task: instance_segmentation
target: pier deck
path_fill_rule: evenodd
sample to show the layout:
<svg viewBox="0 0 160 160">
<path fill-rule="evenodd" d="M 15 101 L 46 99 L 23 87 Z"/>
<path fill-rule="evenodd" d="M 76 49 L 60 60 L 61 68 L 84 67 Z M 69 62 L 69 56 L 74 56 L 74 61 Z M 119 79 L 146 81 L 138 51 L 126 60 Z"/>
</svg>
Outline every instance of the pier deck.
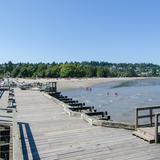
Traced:
<svg viewBox="0 0 160 160">
<path fill-rule="evenodd" d="M 155 142 L 155 127 L 144 127 L 140 128 L 137 128 L 136 131 L 135 130 L 132 134 L 141 138 L 151 143 L 154 142 Z M 158 139 L 160 137 L 160 133 L 158 133 Z M 158 127 L 158 130 L 160 130 L 160 127 Z"/>
<path fill-rule="evenodd" d="M 16 89 L 15 92 L 16 97 L 18 114 L 17 117 L 18 118 L 21 135 L 23 154 L 25 160 L 29 159 L 29 160 L 33 159 L 36 160 L 40 159 L 47 160 L 100 160 L 154 160 L 160 160 L 160 144 L 150 144 L 142 140 L 132 136 L 132 131 L 122 129 L 106 128 L 107 127 L 93 126 L 89 125 L 88 123 L 79 118 L 75 117 L 69 117 L 64 111 L 62 106 L 53 99 L 49 99 L 40 92 L 36 91 L 23 90 Z"/>
<path fill-rule="evenodd" d="M 0 99 L 0 108 L 6 108 L 6 107 L 8 104 L 8 92 L 6 90 L 6 93 L 5 91 L 3 95 Z"/>
</svg>

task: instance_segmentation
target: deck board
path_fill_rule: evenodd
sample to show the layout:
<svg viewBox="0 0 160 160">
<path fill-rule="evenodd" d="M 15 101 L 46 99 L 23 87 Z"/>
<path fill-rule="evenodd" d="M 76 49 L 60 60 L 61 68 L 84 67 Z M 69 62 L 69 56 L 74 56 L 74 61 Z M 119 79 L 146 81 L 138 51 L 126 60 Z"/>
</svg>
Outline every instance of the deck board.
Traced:
<svg viewBox="0 0 160 160">
<path fill-rule="evenodd" d="M 144 127 L 142 128 L 138 128 L 138 129 L 143 131 L 153 136 L 155 135 L 155 127 Z M 160 125 L 158 128 L 159 132 L 160 130 Z M 159 135 L 160 133 L 160 132 L 158 133 Z"/>
<path fill-rule="evenodd" d="M 151 143 L 154 142 L 155 142 L 155 127 L 140 127 L 142 128 L 137 128 L 136 131 L 135 130 L 132 134 L 145 140 Z M 158 127 L 158 130 L 160 130 L 160 127 Z M 157 134 L 160 135 L 160 132 Z"/>
<path fill-rule="evenodd" d="M 27 149 L 27 152 L 23 152 L 28 155 L 27 158 L 30 159 L 56 160 L 60 159 L 65 160 L 83 160 L 81 159 L 90 160 L 105 160 L 103 159 L 112 160 L 127 160 L 131 159 L 136 160 L 151 160 L 155 159 L 159 160 L 160 154 L 160 144 L 150 144 L 142 140 L 132 136 L 132 132 L 128 130 L 120 129 L 109 128 L 97 126 L 92 126 L 87 123 L 81 119 L 76 117 L 70 117 L 64 112 L 63 107 L 53 100 L 46 97 L 40 92 L 36 91 L 23 91 L 15 89 L 18 113 L 17 117 L 24 135 L 23 149 Z"/>
<path fill-rule="evenodd" d="M 5 91 L 0 99 L 0 108 L 6 108 L 8 104 L 8 91 Z"/>
</svg>

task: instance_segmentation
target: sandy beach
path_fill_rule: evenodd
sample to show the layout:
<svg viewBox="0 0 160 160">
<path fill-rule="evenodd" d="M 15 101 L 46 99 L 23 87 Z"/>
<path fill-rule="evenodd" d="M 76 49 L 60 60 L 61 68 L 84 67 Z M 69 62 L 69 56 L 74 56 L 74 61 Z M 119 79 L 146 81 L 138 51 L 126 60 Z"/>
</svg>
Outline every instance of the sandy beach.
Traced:
<svg viewBox="0 0 160 160">
<path fill-rule="evenodd" d="M 20 83 L 24 82 L 27 83 L 32 83 L 37 82 L 44 83 L 56 81 L 57 83 L 58 90 L 64 90 L 71 89 L 82 88 L 91 87 L 96 85 L 105 83 L 115 81 L 131 80 L 140 79 L 145 79 L 141 77 L 135 78 L 129 78 L 123 77 L 125 78 L 83 78 L 79 79 L 71 78 L 72 79 L 68 78 L 67 79 L 61 78 L 56 79 L 54 78 L 44 78 L 32 79 L 28 79 L 20 78 L 14 79 Z"/>
</svg>

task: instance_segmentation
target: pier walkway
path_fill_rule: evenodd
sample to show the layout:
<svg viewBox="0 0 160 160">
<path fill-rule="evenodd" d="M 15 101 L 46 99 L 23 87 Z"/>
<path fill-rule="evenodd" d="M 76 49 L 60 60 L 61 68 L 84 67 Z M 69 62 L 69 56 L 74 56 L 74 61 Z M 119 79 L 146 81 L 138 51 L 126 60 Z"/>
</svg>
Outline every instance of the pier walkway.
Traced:
<svg viewBox="0 0 160 160">
<path fill-rule="evenodd" d="M 15 92 L 17 104 L 17 118 L 19 122 L 24 160 L 32 159 L 36 160 L 40 159 L 47 160 L 160 160 L 160 144 L 150 144 L 132 135 L 132 131 L 122 129 L 106 128 L 107 127 L 93 126 L 89 125 L 88 123 L 79 118 L 75 117 L 69 117 L 64 111 L 62 106 L 53 99 L 49 99 L 43 95 L 44 94 L 38 91 L 33 91 L 16 89 Z"/>
</svg>

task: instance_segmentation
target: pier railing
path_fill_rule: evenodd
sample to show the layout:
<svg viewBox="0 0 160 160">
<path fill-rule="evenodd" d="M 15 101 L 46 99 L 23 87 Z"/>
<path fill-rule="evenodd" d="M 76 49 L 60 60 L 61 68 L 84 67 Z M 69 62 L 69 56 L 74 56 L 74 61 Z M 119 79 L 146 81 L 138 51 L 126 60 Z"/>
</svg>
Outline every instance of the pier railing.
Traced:
<svg viewBox="0 0 160 160">
<path fill-rule="evenodd" d="M 21 148 L 20 137 L 18 125 L 16 116 L 17 114 L 16 104 L 15 97 L 14 89 L 10 88 L 9 87 L 8 104 L 6 108 L 2 108 L 0 109 L 2 113 L 1 114 L 0 116 L 1 122 L 0 126 L 1 125 L 3 124 L 4 131 L 2 132 L 6 132 L 8 131 L 4 130 L 7 127 L 9 134 L 8 132 L 7 136 L 0 132 L 0 145 L 2 141 L 2 145 L 0 147 L 0 159 L 2 158 L 12 160 L 17 160 L 22 159 L 22 153 Z M 2 151 L 1 152 L 2 146 L 4 151 Z"/>
<path fill-rule="evenodd" d="M 14 107 L 13 112 L 13 122 L 11 140 L 10 144 L 11 143 L 13 147 L 12 148 L 12 152 L 10 156 L 10 159 L 13 160 L 11 159 L 15 160 L 22 159 L 21 142 L 20 144 L 19 130 L 16 118 L 16 110 Z"/>
<path fill-rule="evenodd" d="M 136 108 L 135 124 L 135 129 L 139 128 L 140 127 L 155 127 L 155 142 L 157 143 L 159 138 L 159 134 L 158 127 L 160 124 L 159 120 L 160 114 L 160 106 L 151 106 L 153 107 L 148 107 Z M 140 125 L 140 121 L 139 123 L 140 119 L 149 119 L 149 123 L 145 121 L 142 121 Z"/>
<path fill-rule="evenodd" d="M 11 129 L 10 140 L 10 158 L 8 159 L 12 160 L 21 159 L 20 157 L 22 154 L 20 153 L 21 149 L 21 146 L 19 142 L 20 137 L 19 136 L 19 130 L 17 120 L 17 111 L 16 107 L 17 107 L 15 99 L 15 94 L 13 89 L 10 89 L 9 91 L 8 102 L 7 111 L 10 113 L 12 113 L 13 117 Z"/>
<path fill-rule="evenodd" d="M 160 113 L 156 113 L 155 116 L 155 142 L 156 144 L 159 140 L 159 130 L 158 132 L 159 121 Z"/>
</svg>

